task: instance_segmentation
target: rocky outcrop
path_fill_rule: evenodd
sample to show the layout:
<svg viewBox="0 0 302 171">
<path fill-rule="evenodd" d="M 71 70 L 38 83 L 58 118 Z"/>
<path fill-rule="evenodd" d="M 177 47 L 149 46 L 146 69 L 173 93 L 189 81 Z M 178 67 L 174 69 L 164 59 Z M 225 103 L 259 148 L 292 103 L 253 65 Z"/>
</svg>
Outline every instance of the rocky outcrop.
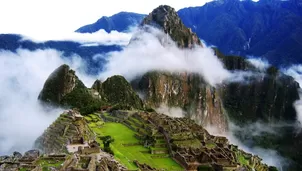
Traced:
<svg viewBox="0 0 302 171">
<path fill-rule="evenodd" d="M 50 75 L 46 81 L 42 90 L 39 95 L 38 99 L 45 104 L 48 104 L 58 106 L 65 108 L 78 108 L 82 114 L 88 114 L 92 112 L 96 109 L 100 107 L 102 103 L 101 99 L 93 97 L 93 95 L 78 77 L 76 76 L 75 71 L 71 70 L 69 66 L 64 64 L 58 68 Z"/>
<path fill-rule="evenodd" d="M 96 80 L 92 86 L 91 89 L 93 89 L 97 91 L 98 92 L 102 92 L 102 88 L 101 85 L 102 87 L 102 82 L 100 80 Z"/>
<path fill-rule="evenodd" d="M 32 164 L 40 157 L 40 152 L 37 150 L 30 150 L 26 152 L 25 153 L 22 157 L 22 154 L 18 152 L 14 152 L 12 156 L 0 156 L 0 170 L 3 171 L 15 171 L 23 169 L 24 170 L 31 170 L 35 168 L 36 167 Z"/>
<path fill-rule="evenodd" d="M 188 28 L 183 24 L 174 8 L 171 7 L 166 5 L 162 5 L 152 11 L 147 17 L 145 17 L 141 25 L 149 25 L 157 27 L 163 30 L 166 34 L 170 35 L 172 39 L 176 42 L 179 47 L 186 48 L 191 48 L 195 45 L 199 45 L 202 46 L 201 42 L 195 33 L 194 33 Z"/>
<path fill-rule="evenodd" d="M 60 104 L 64 96 L 68 94 L 73 91 L 73 90 L 76 86 L 78 79 L 76 75 L 75 76 L 75 71 L 71 70 L 69 66 L 64 64 L 58 68 L 48 77 L 40 94 L 39 95 L 39 100 L 49 103 L 56 104 Z"/>
<path fill-rule="evenodd" d="M 101 82 L 97 80 L 94 84 L 92 88 L 98 91 L 102 97 L 102 99 L 108 103 L 109 104 L 114 105 L 129 106 L 130 108 L 139 109 L 143 109 L 144 105 L 142 101 L 139 97 L 134 91 L 129 83 L 124 77 L 117 75 L 110 77 L 102 83 Z"/>
</svg>

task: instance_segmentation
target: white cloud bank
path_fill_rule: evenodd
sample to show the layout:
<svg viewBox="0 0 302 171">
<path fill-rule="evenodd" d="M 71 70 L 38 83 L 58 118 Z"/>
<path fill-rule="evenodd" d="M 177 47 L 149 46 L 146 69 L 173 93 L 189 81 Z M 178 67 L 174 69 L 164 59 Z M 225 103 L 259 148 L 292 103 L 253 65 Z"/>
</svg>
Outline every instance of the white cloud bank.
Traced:
<svg viewBox="0 0 302 171">
<path fill-rule="evenodd" d="M 156 109 L 157 114 L 158 113 L 161 113 L 171 117 L 177 118 L 181 118 L 185 116 L 185 111 L 184 111 L 179 107 L 168 107 L 167 105 L 161 104 L 159 108 Z"/>
<path fill-rule="evenodd" d="M 26 50 L 17 50 L 17 52 L 3 51 L 0 52 L 0 66 L 1 70 L 0 75 L 0 137 L 0 155 L 6 154 L 10 154 L 14 151 L 18 151 L 23 152 L 32 148 L 33 143 L 38 136 L 42 134 L 45 129 L 55 120 L 62 110 L 60 109 L 53 109 L 46 112 L 40 105 L 37 100 L 38 94 L 42 89 L 45 81 L 52 72 L 63 63 L 67 64 L 77 71 L 77 75 L 85 82 L 89 84 L 90 87 L 94 80 L 94 79 L 86 76 L 83 72 L 85 66 L 83 62 L 79 57 L 75 56 L 68 59 L 63 59 L 60 52 L 53 50 L 38 50 L 33 52 Z"/>
<path fill-rule="evenodd" d="M 124 46 L 128 44 L 132 36 L 132 32 L 126 33 L 119 32 L 115 31 L 110 31 L 112 32 L 108 33 L 104 30 L 102 29 L 98 31 L 93 33 L 87 33 L 67 32 L 61 32 L 57 33 L 53 32 L 44 32 L 38 35 L 37 34 L 25 34 L 23 40 L 31 40 L 40 43 L 40 42 L 44 42 L 49 40 L 58 41 L 72 41 L 81 43 L 85 46 L 109 45 L 119 45 Z"/>
<path fill-rule="evenodd" d="M 300 64 L 296 65 L 292 65 L 292 66 L 288 68 L 284 68 L 283 71 L 286 74 L 292 76 L 299 84 L 301 88 L 302 86 L 302 65 Z M 300 100 L 297 100 L 294 104 L 295 110 L 296 108 L 297 115 L 298 125 L 302 128 L 302 96 L 302 91 L 300 88 L 299 92 Z"/>
<path fill-rule="evenodd" d="M 102 80 L 113 75 L 122 75 L 126 77 L 126 79 L 131 80 L 150 71 L 155 71 L 184 72 L 195 73 L 199 74 L 210 84 L 214 86 L 225 81 L 241 81 L 247 77 L 253 76 L 255 73 L 245 72 L 231 72 L 225 69 L 223 63 L 214 55 L 214 51 L 210 48 L 206 47 L 202 48 L 200 47 L 196 47 L 192 49 L 182 49 L 178 48 L 168 35 L 155 28 L 148 27 L 148 32 L 144 31 L 139 31 L 135 33 L 129 45 L 119 52 L 113 52 L 108 54 L 107 63 L 104 67 L 105 71 L 100 76 Z"/>
<path fill-rule="evenodd" d="M 270 67 L 270 66 L 269 62 L 265 59 L 261 58 L 258 58 L 250 56 L 249 58 L 248 56 L 248 61 L 254 66 L 261 71 L 265 71 L 266 69 Z"/>
</svg>

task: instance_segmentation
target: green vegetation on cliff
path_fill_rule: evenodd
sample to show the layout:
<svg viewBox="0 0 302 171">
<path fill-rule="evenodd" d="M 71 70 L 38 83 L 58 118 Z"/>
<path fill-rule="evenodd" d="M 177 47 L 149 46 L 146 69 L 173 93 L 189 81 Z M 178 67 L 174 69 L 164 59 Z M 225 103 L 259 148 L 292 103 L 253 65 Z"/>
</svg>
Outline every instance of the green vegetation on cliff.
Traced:
<svg viewBox="0 0 302 171">
<path fill-rule="evenodd" d="M 84 115 L 92 113 L 100 109 L 101 106 L 110 105 L 115 106 L 120 108 L 135 109 L 144 109 L 144 105 L 142 101 L 139 97 L 133 90 L 131 86 L 124 77 L 120 76 L 113 76 L 109 78 L 103 83 L 99 80 L 96 80 L 91 89 L 89 89 L 85 86 L 81 80 L 79 80 L 74 71 L 70 69 L 69 65 L 62 65 L 53 72 L 46 81 L 42 90 L 38 98 L 41 101 L 46 104 L 58 106 L 65 108 L 77 108 Z"/>
<path fill-rule="evenodd" d="M 124 77 L 116 75 L 109 78 L 104 82 L 102 84 L 101 89 L 101 93 L 104 97 L 104 98 L 109 104 L 116 105 L 118 104 L 121 105 L 129 106 L 135 109 L 143 109 L 144 106 L 142 101 L 139 97 L 133 90 L 131 86 Z"/>
<path fill-rule="evenodd" d="M 62 98 L 68 93 L 73 90 L 73 89 L 76 84 L 76 80 L 78 79 L 75 75 L 75 71 L 71 70 L 69 66 L 64 64 L 59 67 L 53 72 L 51 74 L 46 81 L 43 88 L 38 97 L 41 101 L 52 104 L 57 105 L 60 103 Z"/>
<path fill-rule="evenodd" d="M 49 77 L 46 81 L 42 90 L 39 95 L 38 99 L 44 103 L 47 104 L 58 106 L 65 108 L 78 108 L 82 114 L 88 114 L 96 110 L 103 104 L 101 100 L 93 97 L 91 94 L 79 78 L 76 76 L 75 71 L 71 70 L 69 66 L 64 64 L 56 69 Z"/>
<path fill-rule="evenodd" d="M 94 112 L 100 108 L 100 106 L 104 105 L 105 103 L 99 99 L 93 97 L 86 87 L 85 86 L 80 80 L 77 80 L 75 88 L 69 93 L 63 97 L 60 103 L 61 105 L 72 108 L 78 108 L 81 114 L 85 115 L 90 113 Z"/>
</svg>

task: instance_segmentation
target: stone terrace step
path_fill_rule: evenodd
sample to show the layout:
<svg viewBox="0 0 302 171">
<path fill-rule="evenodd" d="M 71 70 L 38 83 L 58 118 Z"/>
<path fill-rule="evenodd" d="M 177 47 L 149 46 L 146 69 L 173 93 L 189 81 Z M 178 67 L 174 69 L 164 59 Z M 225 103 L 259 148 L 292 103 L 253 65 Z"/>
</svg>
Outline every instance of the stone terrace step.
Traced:
<svg viewBox="0 0 302 171">
<path fill-rule="evenodd" d="M 151 158 L 168 158 L 171 156 L 168 154 L 155 154 L 157 155 L 152 155 Z"/>
<path fill-rule="evenodd" d="M 165 143 L 155 143 L 154 147 L 155 145 L 155 148 L 166 148 L 167 146 L 167 144 Z"/>
<path fill-rule="evenodd" d="M 151 148 L 151 154 L 168 154 L 168 149 L 166 148 Z"/>
</svg>

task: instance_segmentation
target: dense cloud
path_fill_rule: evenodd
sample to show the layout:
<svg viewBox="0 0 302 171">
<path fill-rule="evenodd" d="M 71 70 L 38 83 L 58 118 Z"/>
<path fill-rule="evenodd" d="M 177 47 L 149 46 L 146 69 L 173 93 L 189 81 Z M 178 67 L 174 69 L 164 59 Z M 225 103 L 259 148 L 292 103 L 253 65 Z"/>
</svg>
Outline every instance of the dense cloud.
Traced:
<svg viewBox="0 0 302 171">
<path fill-rule="evenodd" d="M 168 116 L 177 118 L 181 118 L 185 116 L 186 112 L 184 111 L 179 107 L 168 107 L 167 105 L 161 104 L 159 108 L 156 109 L 156 112 L 159 113 L 164 114 Z"/>
<path fill-rule="evenodd" d="M 110 31 L 112 32 L 108 33 L 104 30 L 100 30 L 94 33 L 85 33 L 69 32 L 63 33 L 65 32 L 59 33 L 53 33 L 51 32 L 47 33 L 43 33 L 40 35 L 33 35 L 35 36 L 29 35 L 24 35 L 23 41 L 24 40 L 31 40 L 37 42 L 42 42 L 50 40 L 57 41 L 71 41 L 78 42 L 83 44 L 83 46 L 88 46 L 109 45 L 119 45 L 124 46 L 128 44 L 130 39 L 131 39 L 132 34 L 131 32 L 127 33 L 123 33 L 115 31 Z"/>
<path fill-rule="evenodd" d="M 9 154 L 14 151 L 18 151 L 23 152 L 31 148 L 34 141 L 56 118 L 62 111 L 62 109 L 50 109 L 46 111 L 38 102 L 37 99 L 38 95 L 42 88 L 45 81 L 50 74 L 52 72 L 63 63 L 69 64 L 72 68 L 76 70 L 79 77 L 90 86 L 94 79 L 86 76 L 84 72 L 85 64 L 77 55 L 69 58 L 62 58 L 62 54 L 60 52 L 53 50 L 39 50 L 31 52 L 31 51 L 19 49 L 16 53 L 8 51 L 0 51 L 0 66 L 1 70 L 0 75 L 0 126 L 0 155 Z"/>
<path fill-rule="evenodd" d="M 302 86 L 302 65 L 300 64 L 298 65 L 292 65 L 291 67 L 285 68 L 283 70 L 284 73 L 291 76 L 299 83 L 300 87 Z M 294 103 L 294 106 L 296 110 L 297 114 L 298 125 L 302 128 L 302 96 L 302 91 L 300 88 L 300 94 L 299 92 L 300 99 Z"/>
<path fill-rule="evenodd" d="M 255 73 L 247 72 L 231 72 L 225 69 L 221 61 L 215 56 L 214 52 L 211 48 L 207 47 L 202 48 L 197 46 L 192 49 L 182 49 L 178 48 L 168 35 L 155 28 L 150 28 L 146 31 L 137 31 L 131 41 L 129 45 L 119 52 L 113 52 L 108 54 L 107 63 L 104 67 L 106 71 L 100 75 L 103 80 L 112 75 L 124 75 L 129 81 L 147 72 L 156 70 L 157 71 L 182 72 L 187 72 L 200 74 L 208 83 L 214 86 L 223 82 L 236 81 L 241 81 L 247 77 L 253 76 Z"/>
<path fill-rule="evenodd" d="M 260 58 L 258 58 L 250 56 L 248 59 L 249 62 L 254 66 L 261 71 L 265 71 L 270 65 L 268 61 L 264 59 Z"/>
</svg>

